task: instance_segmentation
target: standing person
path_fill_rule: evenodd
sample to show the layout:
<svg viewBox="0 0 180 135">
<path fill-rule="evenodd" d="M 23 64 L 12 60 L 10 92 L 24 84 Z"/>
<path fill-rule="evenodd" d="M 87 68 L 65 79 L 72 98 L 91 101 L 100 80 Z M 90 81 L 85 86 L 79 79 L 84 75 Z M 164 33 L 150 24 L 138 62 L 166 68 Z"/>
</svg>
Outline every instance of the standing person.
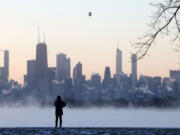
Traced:
<svg viewBox="0 0 180 135">
<path fill-rule="evenodd" d="M 56 122 L 56 129 L 58 125 L 58 117 L 60 120 L 60 127 L 62 127 L 62 119 L 63 111 L 63 107 L 67 106 L 65 105 L 67 104 L 63 101 L 62 101 L 60 96 L 57 96 L 57 98 L 54 104 L 54 105 L 56 108 L 55 115 L 56 113 L 56 119 L 55 124 Z"/>
</svg>

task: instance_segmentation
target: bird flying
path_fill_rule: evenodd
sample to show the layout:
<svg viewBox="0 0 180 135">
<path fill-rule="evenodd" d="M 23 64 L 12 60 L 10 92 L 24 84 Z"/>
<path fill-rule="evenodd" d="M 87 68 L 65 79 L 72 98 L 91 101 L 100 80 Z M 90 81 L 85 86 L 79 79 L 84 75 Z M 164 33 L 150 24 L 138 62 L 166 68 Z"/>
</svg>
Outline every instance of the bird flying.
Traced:
<svg viewBox="0 0 180 135">
<path fill-rule="evenodd" d="M 88 12 L 88 16 L 92 16 L 92 12 Z"/>
</svg>

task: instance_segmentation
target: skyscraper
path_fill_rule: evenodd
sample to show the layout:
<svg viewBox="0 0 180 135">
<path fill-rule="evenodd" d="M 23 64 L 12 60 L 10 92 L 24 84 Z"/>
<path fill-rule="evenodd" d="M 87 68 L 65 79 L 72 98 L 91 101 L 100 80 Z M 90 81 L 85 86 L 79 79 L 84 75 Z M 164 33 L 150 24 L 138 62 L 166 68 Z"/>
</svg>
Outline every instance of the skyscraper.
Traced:
<svg viewBox="0 0 180 135">
<path fill-rule="evenodd" d="M 35 71 L 36 61 L 34 60 L 28 60 L 27 63 L 27 85 L 28 87 L 32 87 L 34 84 L 35 75 Z"/>
<path fill-rule="evenodd" d="M 175 80 L 175 85 L 176 83 L 175 87 L 176 85 L 175 89 L 176 97 L 178 97 L 179 99 L 180 95 L 180 70 L 170 70 L 169 74 L 170 73 L 169 77 L 170 75 L 170 78 Z"/>
<path fill-rule="evenodd" d="M 47 53 L 47 47 L 46 43 L 38 43 L 36 47 L 36 58 L 35 73 L 35 78 L 38 79 L 44 79 L 48 78 L 48 68 Z"/>
<path fill-rule="evenodd" d="M 70 78 L 70 58 L 67 58 L 65 54 L 61 53 L 60 52 L 57 56 L 57 60 L 56 65 L 57 69 L 58 79 L 60 82 L 68 78 Z"/>
<path fill-rule="evenodd" d="M 132 62 L 131 69 L 131 78 L 132 88 L 136 88 L 137 86 L 137 55 L 136 54 L 132 54 L 131 59 L 131 64 Z"/>
<path fill-rule="evenodd" d="M 71 62 L 70 58 L 67 58 L 66 65 L 66 70 L 67 78 L 70 78 L 71 76 Z"/>
<path fill-rule="evenodd" d="M 82 87 L 83 81 L 82 69 L 82 65 L 79 61 L 78 65 L 77 63 L 73 70 L 73 81 L 75 92 L 75 99 L 79 100 L 80 99 L 81 91 L 82 93 L 82 89 L 83 85 Z"/>
<path fill-rule="evenodd" d="M 107 66 L 105 69 L 104 75 L 104 79 L 111 79 L 111 76 L 110 67 Z"/>
<path fill-rule="evenodd" d="M 73 98 L 73 93 L 72 89 L 73 87 L 72 82 L 72 78 L 67 78 L 66 80 L 65 78 L 64 85 L 64 99 L 69 100 L 69 99 L 73 99 L 74 97 Z"/>
<path fill-rule="evenodd" d="M 82 65 L 79 61 L 78 65 L 77 63 L 73 70 L 73 81 L 76 82 L 77 80 L 82 81 Z"/>
<path fill-rule="evenodd" d="M 98 88 L 101 88 L 101 76 L 97 73 L 93 73 L 91 76 L 91 86 Z"/>
<path fill-rule="evenodd" d="M 9 77 L 9 52 L 10 51 L 6 50 L 4 52 L 4 70 L 5 74 L 4 72 L 5 76 L 5 80 L 8 81 Z"/>
<path fill-rule="evenodd" d="M 122 52 L 121 49 L 120 51 L 118 47 L 116 50 L 116 74 L 118 74 L 122 73 Z"/>
<path fill-rule="evenodd" d="M 104 76 L 103 84 L 103 88 L 104 88 L 108 87 L 111 83 L 111 76 L 110 67 L 107 66 L 105 69 Z"/>
<path fill-rule="evenodd" d="M 9 78 L 9 52 L 10 51 L 6 50 L 4 52 L 4 66 L 2 67 L 0 67 L 0 80 L 7 82 Z"/>
</svg>

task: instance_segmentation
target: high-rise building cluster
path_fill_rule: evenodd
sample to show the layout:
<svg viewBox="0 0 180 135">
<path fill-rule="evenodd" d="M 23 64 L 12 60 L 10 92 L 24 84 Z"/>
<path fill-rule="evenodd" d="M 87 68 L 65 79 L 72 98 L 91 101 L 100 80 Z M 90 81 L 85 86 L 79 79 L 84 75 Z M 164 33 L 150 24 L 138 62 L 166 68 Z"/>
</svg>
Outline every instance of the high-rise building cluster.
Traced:
<svg viewBox="0 0 180 135">
<path fill-rule="evenodd" d="M 43 88 L 45 85 L 47 90 L 49 86 L 50 73 L 50 69 L 48 68 L 47 51 L 47 47 L 46 43 L 40 42 L 36 45 L 36 59 L 32 60 L 28 60 L 27 63 L 27 75 L 25 75 L 25 81 L 24 81 L 28 88 Z"/>
<path fill-rule="evenodd" d="M 36 46 L 36 55 L 35 59 L 29 60 L 27 62 L 27 73 L 24 77 L 24 87 L 33 91 L 35 90 L 42 93 L 42 95 L 49 95 L 55 96 L 59 94 L 64 98 L 72 98 L 78 100 L 85 97 L 89 96 L 89 92 L 94 94 L 95 90 L 101 91 L 103 90 L 110 91 L 115 88 L 119 88 L 123 89 L 124 88 L 128 89 L 137 87 L 137 67 L 136 54 L 132 54 L 132 70 L 131 77 L 123 73 L 122 68 L 122 51 L 117 47 L 116 54 L 116 73 L 112 78 L 111 72 L 109 66 L 105 67 L 104 77 L 101 82 L 101 76 L 97 73 L 93 73 L 90 80 L 86 80 L 86 78 L 83 74 L 82 62 L 78 62 L 73 69 L 72 78 L 71 77 L 71 60 L 64 53 L 60 53 L 56 55 L 56 67 L 48 67 L 48 63 L 47 44 L 38 40 L 38 44 Z M 98 95 L 101 95 L 100 92 L 98 92 Z M 90 89 L 94 89 L 91 92 Z"/>
<path fill-rule="evenodd" d="M 3 56 L 4 58 L 3 65 L 4 66 L 0 67 L 0 96 L 3 92 L 3 90 L 8 90 L 6 91 L 11 92 L 12 88 L 14 90 L 21 89 L 22 87 L 23 86 L 16 81 L 12 79 L 9 79 L 9 50 L 2 50 L 1 48 L 0 53 L 1 51 L 4 55 Z"/>
<path fill-rule="evenodd" d="M 98 73 L 93 73 L 88 81 L 83 73 L 83 65 L 80 61 L 71 69 L 71 60 L 66 54 L 62 53 L 58 53 L 56 56 L 56 66 L 52 67 L 48 67 L 48 56 L 47 45 L 45 41 L 43 42 L 38 41 L 36 48 L 36 54 L 35 58 L 27 61 L 27 73 L 24 77 L 24 85 L 22 88 L 17 81 L 11 80 L 9 82 L 9 51 L 7 50 L 4 51 L 4 66 L 0 68 L 0 96 L 3 95 L 2 89 L 8 89 L 8 99 L 12 96 L 12 100 L 17 98 L 30 99 L 32 98 L 39 101 L 43 101 L 49 102 L 55 99 L 59 94 L 64 100 L 75 101 L 104 101 L 117 100 L 122 99 L 128 101 L 135 101 L 135 103 L 142 101 L 146 101 L 155 97 L 171 97 L 180 99 L 180 70 L 170 70 L 170 74 L 169 77 L 162 78 L 159 76 L 153 76 L 155 77 L 141 75 L 138 77 L 137 73 L 138 67 L 137 54 L 131 54 L 131 72 L 129 75 L 123 72 L 123 55 L 122 51 L 117 46 L 116 53 L 116 60 L 115 58 L 116 65 L 115 74 L 112 74 L 110 66 L 106 65 L 104 72 L 104 76 L 102 76 Z M 9 96 L 10 92 L 13 94 Z"/>
<path fill-rule="evenodd" d="M 56 55 L 56 67 L 48 67 L 47 54 L 47 44 L 44 42 L 39 42 L 36 46 L 36 59 L 27 61 L 27 75 L 25 75 L 25 79 L 24 86 L 26 89 L 30 89 L 30 91 L 34 91 L 39 92 L 40 95 L 52 96 L 53 97 L 60 95 L 65 99 L 84 100 L 97 100 L 118 99 L 125 98 L 123 99 L 135 98 L 136 100 L 138 94 L 141 93 L 141 96 L 153 97 L 155 95 L 163 95 L 166 88 L 166 93 L 166 94 L 171 95 L 173 94 L 167 88 L 172 88 L 172 91 L 175 92 L 175 88 L 180 89 L 180 86 L 177 88 L 173 85 L 176 83 L 171 81 L 176 80 L 180 80 L 180 73 L 177 71 L 171 71 L 170 78 L 164 78 L 162 83 L 161 77 L 157 76 L 154 77 L 141 75 L 138 80 L 137 71 L 137 54 L 131 54 L 131 73 L 132 74 L 128 75 L 123 72 L 122 56 L 122 52 L 117 46 L 116 53 L 116 73 L 113 75 L 109 66 L 105 67 L 104 75 L 103 79 L 97 72 L 92 74 L 89 80 L 86 80 L 86 76 L 83 73 L 83 66 L 81 62 L 79 62 L 74 66 L 71 78 L 71 61 L 69 57 L 64 53 L 60 53 Z"/>
</svg>

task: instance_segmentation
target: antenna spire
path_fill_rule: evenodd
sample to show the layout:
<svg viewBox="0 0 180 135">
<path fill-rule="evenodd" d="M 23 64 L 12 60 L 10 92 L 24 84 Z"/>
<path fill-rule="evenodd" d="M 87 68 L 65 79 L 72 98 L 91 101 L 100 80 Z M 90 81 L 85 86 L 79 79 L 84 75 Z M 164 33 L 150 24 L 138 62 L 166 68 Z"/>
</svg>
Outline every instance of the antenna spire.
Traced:
<svg viewBox="0 0 180 135">
<path fill-rule="evenodd" d="M 46 43 L 45 32 L 44 33 L 44 43 Z"/>
<path fill-rule="evenodd" d="M 117 50 L 119 48 L 118 45 L 118 39 L 117 42 Z"/>
<path fill-rule="evenodd" d="M 38 44 L 40 41 L 40 29 L 38 24 Z"/>
</svg>

